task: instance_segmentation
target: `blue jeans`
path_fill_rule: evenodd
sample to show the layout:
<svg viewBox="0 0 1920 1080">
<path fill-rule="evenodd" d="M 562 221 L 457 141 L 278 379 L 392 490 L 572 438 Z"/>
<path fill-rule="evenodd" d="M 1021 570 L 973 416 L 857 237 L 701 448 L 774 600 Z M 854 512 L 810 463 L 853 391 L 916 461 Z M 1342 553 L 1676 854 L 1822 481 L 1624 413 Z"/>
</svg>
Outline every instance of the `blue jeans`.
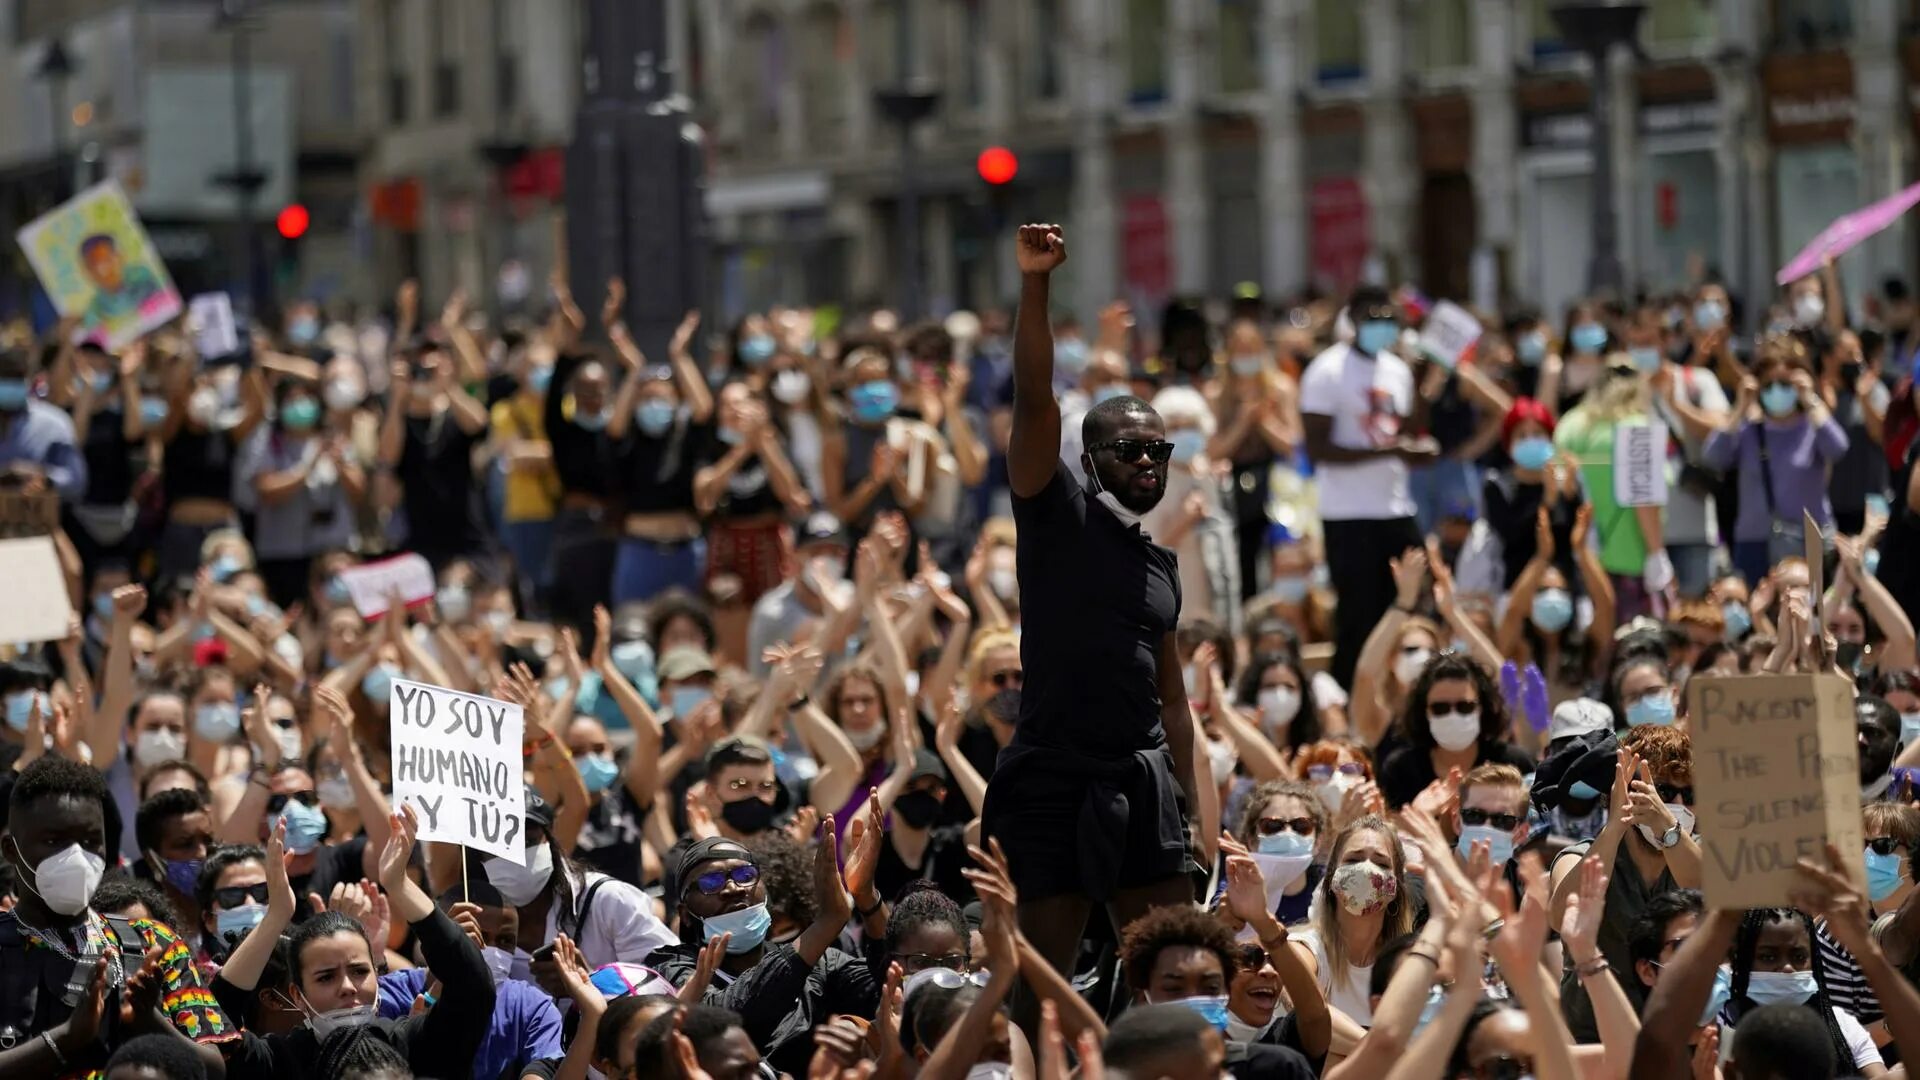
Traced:
<svg viewBox="0 0 1920 1080">
<path fill-rule="evenodd" d="M 536 590 L 542 592 L 551 585 L 552 569 L 550 554 L 555 525 L 552 519 L 542 520 L 504 523 L 501 527 L 501 540 L 512 558 L 521 589 L 523 603 Z"/>
<path fill-rule="evenodd" d="M 1716 547 L 1703 543 L 1670 543 L 1667 547 L 1668 554 L 1674 566 L 1677 590 L 1680 598 L 1695 599 L 1704 596 L 1713 579 L 1713 559 Z"/>
<path fill-rule="evenodd" d="M 1431 534 L 1443 517 L 1459 517 L 1470 521 L 1478 518 L 1481 493 L 1480 471 L 1473 463 L 1443 458 L 1430 465 L 1409 469 L 1410 493 L 1416 505 L 1416 525 L 1423 536 Z"/>
<path fill-rule="evenodd" d="M 705 542 L 702 538 L 672 544 L 624 537 L 619 543 L 613 578 L 613 603 L 617 605 L 631 601 L 648 601 L 668 589 L 678 587 L 697 594 L 705 561 Z"/>
</svg>

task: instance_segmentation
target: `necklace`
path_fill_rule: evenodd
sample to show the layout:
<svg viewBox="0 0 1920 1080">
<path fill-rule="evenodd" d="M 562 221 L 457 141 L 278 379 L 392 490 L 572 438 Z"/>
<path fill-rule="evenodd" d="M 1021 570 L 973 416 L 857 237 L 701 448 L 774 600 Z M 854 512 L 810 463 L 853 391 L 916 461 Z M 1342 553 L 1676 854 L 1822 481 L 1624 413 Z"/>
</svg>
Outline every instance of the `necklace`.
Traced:
<svg viewBox="0 0 1920 1080">
<path fill-rule="evenodd" d="M 16 910 L 13 914 L 21 927 L 29 932 L 38 940 L 64 958 L 77 963 L 81 962 L 81 958 L 68 950 L 57 935 L 34 926 L 26 921 Z M 86 924 L 84 920 L 81 925 L 84 931 Z"/>
</svg>

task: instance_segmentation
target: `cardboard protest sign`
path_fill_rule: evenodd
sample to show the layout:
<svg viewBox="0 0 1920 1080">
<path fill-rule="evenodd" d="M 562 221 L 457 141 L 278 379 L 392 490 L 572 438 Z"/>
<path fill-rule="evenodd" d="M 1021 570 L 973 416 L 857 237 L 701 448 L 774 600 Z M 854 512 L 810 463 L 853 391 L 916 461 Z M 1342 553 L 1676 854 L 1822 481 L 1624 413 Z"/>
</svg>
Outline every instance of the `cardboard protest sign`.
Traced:
<svg viewBox="0 0 1920 1080">
<path fill-rule="evenodd" d="M 1853 688 L 1845 679 L 1828 673 L 1696 678 L 1688 686 L 1693 775 L 1706 902 L 1710 908 L 1744 908 L 1787 905 L 1790 890 L 1805 886 L 1793 868 L 1800 857 L 1824 862 L 1824 846 L 1830 839 L 1850 862 L 1854 881 L 1864 881 L 1863 832 Z"/>
<path fill-rule="evenodd" d="M 26 538 L 0 540 L 0 590 L 4 591 L 8 602 L 0 605 L 0 642 L 35 643 L 65 639 L 73 612 L 64 574 L 52 539 L 46 536 Z"/>
<path fill-rule="evenodd" d="M 1624 507 L 1665 506 L 1668 500 L 1666 469 L 1667 462 L 1668 428 L 1658 422 L 1616 424 L 1613 457 L 1614 496 L 1617 504 Z"/>
<path fill-rule="evenodd" d="M 522 749 L 525 711 L 518 705 L 412 681 L 394 679 L 389 696 L 394 805 L 413 805 L 419 820 L 419 839 L 459 844 L 524 865 L 525 803 Z"/>
<path fill-rule="evenodd" d="M 1467 358 L 1482 334 L 1481 324 L 1471 313 L 1453 302 L 1444 300 L 1436 304 L 1422 327 L 1419 343 L 1423 352 L 1446 368 L 1451 369 Z"/>
<path fill-rule="evenodd" d="M 146 232 L 118 184 L 110 180 L 85 190 L 27 225 L 16 236 L 39 280 L 61 316 L 80 318 L 83 340 L 99 343 L 115 351 L 180 315 L 182 300 Z"/>
<path fill-rule="evenodd" d="M 59 510 L 59 495 L 53 491 L 31 494 L 16 490 L 0 490 L 0 538 L 50 536 L 58 526 Z"/>
<path fill-rule="evenodd" d="M 410 606 L 432 598 L 436 591 L 434 576 L 430 564 L 419 554 L 407 553 L 383 560 L 354 567 L 342 572 L 340 576 L 358 613 L 369 620 L 385 613 L 392 595 L 398 593 L 404 604 Z"/>
</svg>

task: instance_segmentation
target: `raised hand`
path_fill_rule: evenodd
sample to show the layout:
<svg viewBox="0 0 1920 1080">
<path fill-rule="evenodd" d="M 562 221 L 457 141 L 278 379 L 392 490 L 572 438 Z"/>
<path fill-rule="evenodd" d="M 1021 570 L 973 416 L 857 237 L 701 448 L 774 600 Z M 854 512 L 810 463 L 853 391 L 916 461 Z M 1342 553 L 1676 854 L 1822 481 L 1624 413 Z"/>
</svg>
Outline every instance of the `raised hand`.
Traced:
<svg viewBox="0 0 1920 1080">
<path fill-rule="evenodd" d="M 795 812 L 786 827 L 787 834 L 797 843 L 804 845 L 814 837 L 819 823 L 819 811 L 811 805 L 807 805 Z"/>
<path fill-rule="evenodd" d="M 1066 244 L 1061 226 L 1049 224 L 1031 224 L 1018 227 L 1016 239 L 1016 262 L 1021 273 L 1031 275 L 1048 275 L 1065 262 L 1067 257 Z"/>
<path fill-rule="evenodd" d="M 1574 523 L 1570 535 L 1570 545 L 1575 551 L 1583 550 L 1586 545 L 1592 522 L 1592 504 L 1583 502 L 1576 511 Z"/>
<path fill-rule="evenodd" d="M 163 968 L 161 950 L 154 949 L 147 952 L 140 968 L 128 977 L 121 995 L 119 1018 L 122 1025 L 138 1030 L 150 1030 L 156 1027 L 157 1011 L 166 987 L 166 974 Z"/>
<path fill-rule="evenodd" d="M 817 914 L 816 921 L 843 927 L 852 915 L 851 903 L 842 882 L 838 867 L 838 847 L 835 820 L 832 815 L 826 815 L 822 821 L 814 861 L 814 897 Z"/>
<path fill-rule="evenodd" d="M 1588 857 L 1582 861 L 1577 891 L 1568 897 L 1561 921 L 1561 934 L 1573 959 L 1578 963 L 1585 963 L 1599 955 L 1597 937 L 1604 919 L 1604 908 L 1609 877 L 1605 864 L 1598 857 Z"/>
<path fill-rule="evenodd" d="M 582 953 L 570 937 L 563 933 L 555 935 L 553 960 L 554 964 L 553 978 L 568 998 L 585 1008 L 605 1008 L 605 998 L 591 980 L 591 971 Z"/>
<path fill-rule="evenodd" d="M 1545 870 L 1537 853 L 1527 852 L 1520 857 L 1519 868 L 1525 894 L 1516 909 L 1503 876 L 1490 870 L 1483 880 L 1483 894 L 1493 905 L 1505 922 L 1491 943 L 1491 949 L 1509 985 L 1539 980 L 1542 976 L 1540 953 L 1548 932 L 1548 889 Z"/>
<path fill-rule="evenodd" d="M 1274 917 L 1267 907 L 1265 881 L 1258 865 L 1250 856 L 1230 856 L 1226 863 L 1228 882 L 1225 899 L 1228 910 L 1244 923 L 1258 927 Z"/>
<path fill-rule="evenodd" d="M 1551 562 L 1556 552 L 1556 547 L 1550 517 L 1544 505 L 1536 513 L 1536 552 L 1534 557 L 1537 562 Z"/>
<path fill-rule="evenodd" d="M 723 958 L 732 934 L 727 932 L 706 942 L 699 950 L 694 975 L 676 992 L 676 998 L 684 1005 L 696 1004 L 701 1002 L 714 974 Z"/>
<path fill-rule="evenodd" d="M 274 820 L 265 851 L 264 869 L 269 889 L 267 920 L 277 920 L 282 927 L 291 920 L 295 909 L 295 898 L 286 867 L 288 855 L 286 848 L 286 826 L 284 818 Z"/>
<path fill-rule="evenodd" d="M 410 805 L 402 804 L 399 811 L 391 815 L 390 824 L 391 831 L 386 844 L 381 853 L 378 866 L 380 884 L 391 896 L 412 884 L 405 873 L 415 844 L 418 827 L 418 817 Z"/>
<path fill-rule="evenodd" d="M 135 584 L 116 587 L 111 594 L 115 621 L 127 620 L 131 621 L 143 613 L 147 605 L 148 596 L 145 587 Z"/>
<path fill-rule="evenodd" d="M 1397 607 L 1410 608 L 1417 604 L 1424 589 L 1428 563 L 1425 549 L 1410 546 L 1398 559 L 1390 559 L 1390 569 L 1396 585 Z"/>
<path fill-rule="evenodd" d="M 610 329 L 622 321 L 622 314 L 626 297 L 626 286 L 623 278 L 617 275 L 609 279 L 601 312 L 602 325 Z"/>
<path fill-rule="evenodd" d="M 850 849 L 845 868 L 845 888 L 856 900 L 869 901 L 874 899 L 874 881 L 884 836 L 883 818 L 877 788 L 871 790 L 865 814 L 859 814 L 851 821 L 848 836 Z M 863 902 L 858 906 L 865 908 L 872 907 L 871 903 Z"/>
<path fill-rule="evenodd" d="M 697 840 L 717 837 L 719 833 L 711 815 L 707 809 L 705 802 L 708 786 L 707 781 L 700 781 L 691 786 L 686 793 L 683 804 L 688 824 L 688 834 Z"/>
<path fill-rule="evenodd" d="M 1825 845 L 1824 864 L 1802 857 L 1795 867 L 1800 882 L 1789 894 L 1794 906 L 1825 919 L 1828 931 L 1851 954 L 1857 956 L 1873 947 L 1869 932 L 1871 917 L 1866 897 L 1852 879 L 1846 862 L 1837 845 L 1830 842 Z"/>
<path fill-rule="evenodd" d="M 670 342 L 669 349 L 671 354 L 675 356 L 685 355 L 693 335 L 701 320 L 701 312 L 697 308 L 688 311 L 678 325 Z"/>
</svg>

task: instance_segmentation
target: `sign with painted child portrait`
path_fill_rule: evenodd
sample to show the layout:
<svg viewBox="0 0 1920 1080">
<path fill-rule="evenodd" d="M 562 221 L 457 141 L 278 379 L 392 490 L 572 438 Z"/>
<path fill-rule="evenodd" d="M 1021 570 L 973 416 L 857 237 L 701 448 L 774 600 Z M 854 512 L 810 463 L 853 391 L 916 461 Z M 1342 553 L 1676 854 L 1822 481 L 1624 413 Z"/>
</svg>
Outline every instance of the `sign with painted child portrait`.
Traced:
<svg viewBox="0 0 1920 1080">
<path fill-rule="evenodd" d="M 182 300 L 151 241 L 118 183 L 110 180 L 85 190 L 20 230 L 17 239 L 59 314 L 80 320 L 81 339 L 116 351 L 181 314 Z"/>
</svg>

